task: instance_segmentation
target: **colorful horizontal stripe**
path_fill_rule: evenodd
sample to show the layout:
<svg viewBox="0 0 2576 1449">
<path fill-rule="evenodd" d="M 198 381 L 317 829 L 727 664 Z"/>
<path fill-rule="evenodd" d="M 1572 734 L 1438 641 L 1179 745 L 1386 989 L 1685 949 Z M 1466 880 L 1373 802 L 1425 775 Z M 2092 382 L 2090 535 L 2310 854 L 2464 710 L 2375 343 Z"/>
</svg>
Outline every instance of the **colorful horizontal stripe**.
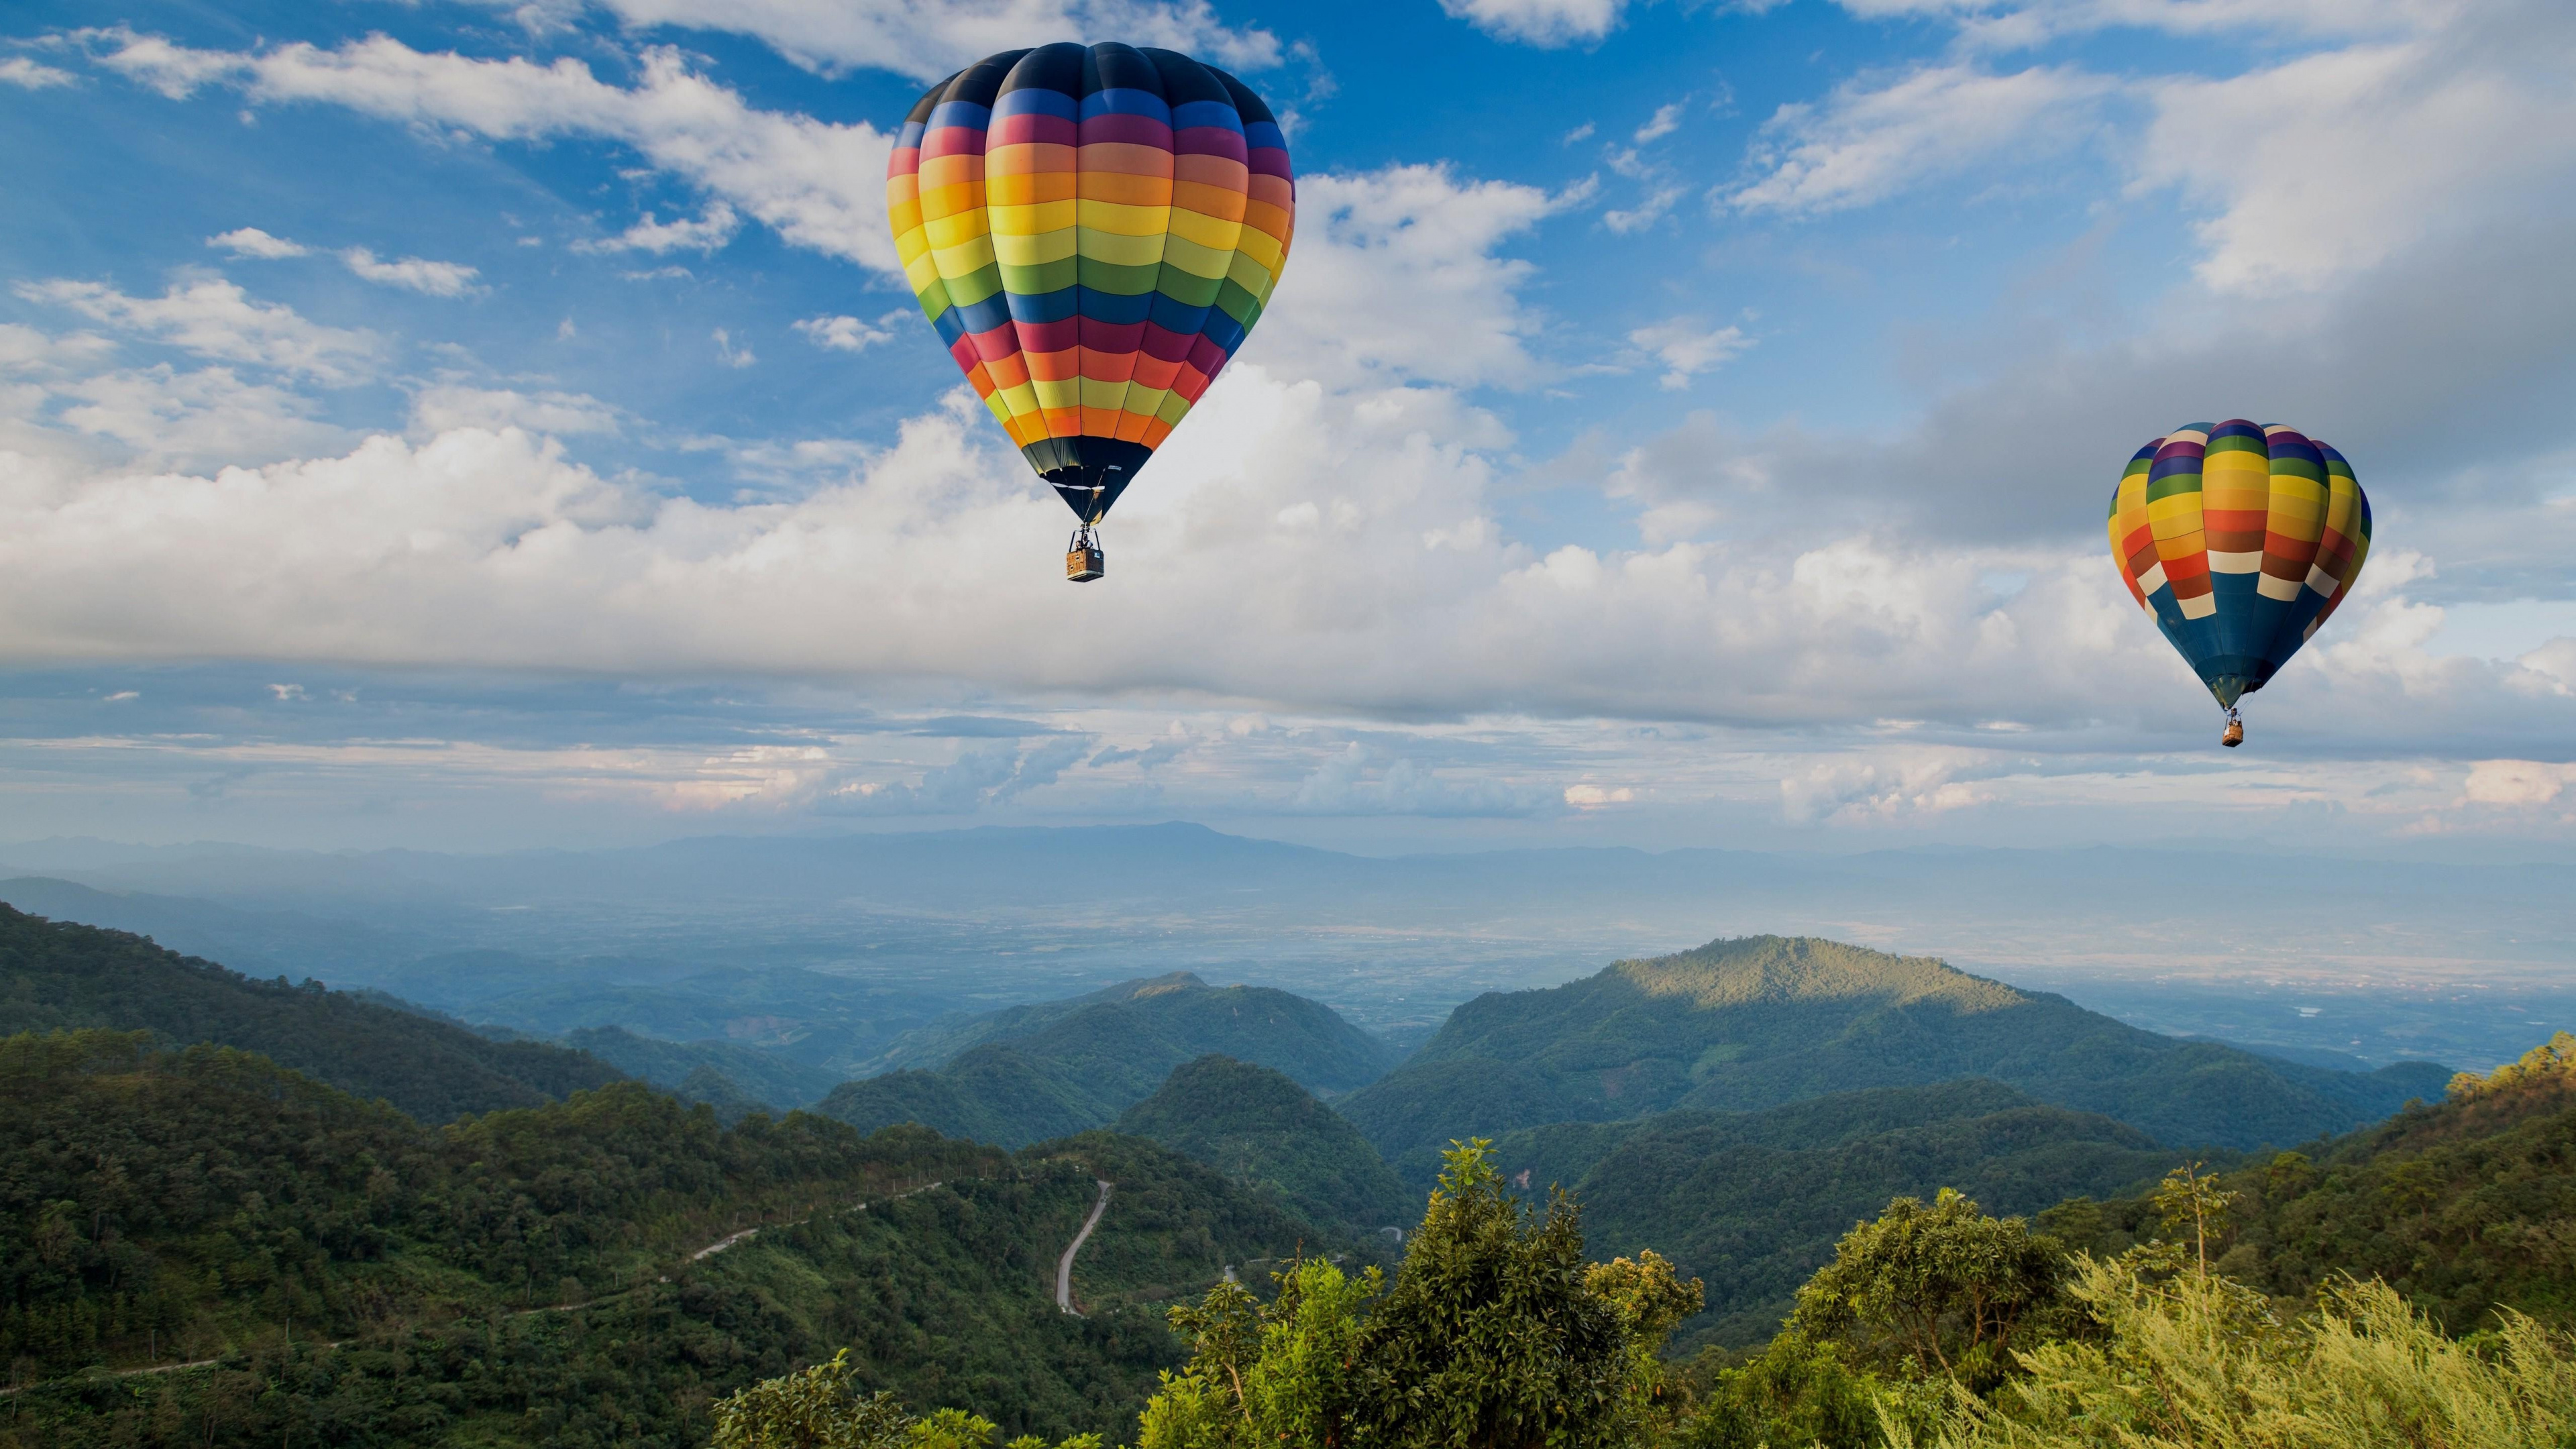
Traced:
<svg viewBox="0 0 2576 1449">
<path fill-rule="evenodd" d="M 2133 455 L 2114 490 L 2108 522 L 2110 550 L 2124 582 L 2225 708 L 2263 686 L 2335 610 L 2357 576 L 2370 544 L 2370 507 L 2347 461 L 2333 448 L 2289 428 L 2233 419 L 2217 424 L 2194 424 L 2149 442 Z"/>
<path fill-rule="evenodd" d="M 887 178 L 889 220 L 909 283 L 952 358 L 1024 455 L 1087 522 L 1101 517 L 1241 346 L 1273 292 L 1293 236 L 1294 178 L 1280 125 L 1261 99 L 1232 76 L 1169 50 L 1060 44 L 990 56 L 933 87 L 916 102 L 896 139 Z"/>
</svg>

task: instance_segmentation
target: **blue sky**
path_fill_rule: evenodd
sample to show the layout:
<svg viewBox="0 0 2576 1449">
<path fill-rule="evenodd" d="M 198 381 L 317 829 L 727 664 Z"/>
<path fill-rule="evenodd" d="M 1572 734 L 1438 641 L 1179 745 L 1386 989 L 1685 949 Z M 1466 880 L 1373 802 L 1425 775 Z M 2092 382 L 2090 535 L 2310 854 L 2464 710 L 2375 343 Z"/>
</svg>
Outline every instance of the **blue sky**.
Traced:
<svg viewBox="0 0 2576 1449">
<path fill-rule="evenodd" d="M 2576 285 L 2576 13 L 2546 0 L 1819 0 L 1733 5 L 1504 0 L 1335 5 L 745 0 L 714 30 L 675 0 L 28 5 L 0 33 L 0 834 L 494 848 L 742 831 L 1174 818 L 1361 849 L 1549 843 L 1876 845 L 2171 840 L 2563 859 L 2576 844 Z M 1288 116 L 1301 185 L 1298 245 L 1262 327 L 1111 522 L 1112 577 L 1077 591 L 1052 572 L 1065 518 L 967 399 L 893 270 L 880 193 L 887 134 L 924 82 L 985 51 L 1069 36 L 1173 44 L 1234 68 Z M 2230 413 L 2301 425 L 2353 456 L 2381 520 L 2363 591 L 2250 711 L 2250 748 L 2220 756 L 2210 705 L 2116 583 L 2098 532 L 2109 481 L 2139 441 Z"/>
</svg>

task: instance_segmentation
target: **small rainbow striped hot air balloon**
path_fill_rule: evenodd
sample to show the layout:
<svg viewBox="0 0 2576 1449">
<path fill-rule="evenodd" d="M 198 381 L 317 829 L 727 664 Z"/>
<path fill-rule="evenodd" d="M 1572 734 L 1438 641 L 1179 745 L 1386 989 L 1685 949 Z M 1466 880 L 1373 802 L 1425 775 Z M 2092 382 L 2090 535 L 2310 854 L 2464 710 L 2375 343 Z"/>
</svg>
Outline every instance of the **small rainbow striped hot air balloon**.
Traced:
<svg viewBox="0 0 2576 1449">
<path fill-rule="evenodd" d="M 2236 421 L 2196 423 L 2147 443 L 2134 454 L 2114 491 L 2108 525 L 2112 556 L 2131 592 L 2199 675 L 2228 717 L 2222 744 L 2242 743 L 2238 699 L 2263 687 L 2340 605 L 2359 575 L 2371 541 L 2371 510 L 2349 464 L 2336 449 L 2290 428 Z"/>
<path fill-rule="evenodd" d="M 1169 50 L 1057 44 L 992 55 L 934 86 L 913 105 L 888 164 L 889 221 L 911 286 L 952 357 L 1037 473 L 1055 488 L 1080 521 L 1068 551 L 1068 578 L 1098 578 L 1103 565 L 1095 527 L 1235 352 L 1263 311 L 1283 267 L 1294 225 L 1293 177 L 1282 131 L 1262 99 L 1231 75 Z"/>
</svg>

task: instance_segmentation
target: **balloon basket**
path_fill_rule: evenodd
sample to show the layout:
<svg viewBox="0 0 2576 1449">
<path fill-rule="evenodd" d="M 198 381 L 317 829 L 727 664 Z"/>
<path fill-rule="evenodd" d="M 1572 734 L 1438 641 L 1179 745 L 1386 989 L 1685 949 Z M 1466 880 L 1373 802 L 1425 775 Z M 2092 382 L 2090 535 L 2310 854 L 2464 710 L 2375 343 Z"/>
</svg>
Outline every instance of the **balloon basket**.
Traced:
<svg viewBox="0 0 2576 1449">
<path fill-rule="evenodd" d="M 2244 727 L 2232 709 L 2228 716 L 2228 721 L 2222 733 L 2221 744 L 2230 749 L 2241 746 L 2244 738 Z"/>
<path fill-rule="evenodd" d="M 1066 556 L 1066 576 L 1069 581 L 1086 582 L 1103 577 L 1105 573 L 1105 555 L 1094 528 L 1086 526 L 1076 530 L 1068 544 Z"/>
</svg>

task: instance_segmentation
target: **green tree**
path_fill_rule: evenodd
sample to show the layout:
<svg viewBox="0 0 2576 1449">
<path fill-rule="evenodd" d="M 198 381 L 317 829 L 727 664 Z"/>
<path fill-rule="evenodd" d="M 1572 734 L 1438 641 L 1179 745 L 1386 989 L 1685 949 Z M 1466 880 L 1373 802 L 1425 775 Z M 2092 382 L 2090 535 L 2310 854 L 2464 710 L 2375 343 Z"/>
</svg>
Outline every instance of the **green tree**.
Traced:
<svg viewBox="0 0 2576 1449">
<path fill-rule="evenodd" d="M 1539 1218 L 1506 1191 L 1482 1138 L 1453 1148 L 1393 1287 L 1360 1331 L 1351 1421 L 1354 1441 L 1392 1446 L 1448 1446 L 1453 1449 L 1582 1449 L 1616 1442 L 1627 1421 L 1629 1375 L 1634 1363 L 1620 1309 L 1590 1291 L 1577 1207 L 1559 1192 Z"/>
<path fill-rule="evenodd" d="M 1667 1375 L 1661 1350 L 1674 1328 L 1701 1310 L 1705 1296 L 1699 1280 L 1681 1281 L 1669 1260 L 1650 1250 L 1641 1250 L 1634 1260 L 1624 1257 L 1590 1267 L 1583 1276 L 1585 1289 L 1615 1310 L 1628 1343 L 1625 1406 L 1628 1432 L 1633 1438 L 1663 1424 L 1676 1406 L 1667 1395 Z"/>
<path fill-rule="evenodd" d="M 1352 1395 L 1351 1380 L 1361 1313 L 1383 1289 L 1383 1276 L 1375 1267 L 1352 1279 L 1328 1261 L 1304 1260 L 1273 1276 L 1281 1292 L 1266 1306 L 1234 1282 L 1217 1284 L 1200 1305 L 1177 1307 L 1168 1314 L 1173 1327 L 1193 1342 L 1193 1359 L 1179 1375 L 1168 1374 L 1140 1417 L 1140 1449 L 1226 1449 L 1230 1446 L 1285 1446 L 1314 1449 L 1343 1444 Z"/>
<path fill-rule="evenodd" d="M 827 1363 L 756 1383 L 716 1404 L 713 1449 L 901 1449 L 916 1422 L 890 1391 L 867 1395 L 858 1391 L 847 1348 Z"/>
<path fill-rule="evenodd" d="M 2216 1172 L 2201 1172 L 2203 1164 L 2196 1161 L 2172 1168 L 2149 1199 L 2165 1227 L 2179 1242 L 2187 1232 L 2196 1252 L 2198 1277 L 2208 1277 L 2212 1235 L 2225 1236 L 2225 1213 L 2242 1195 L 2222 1188 Z"/>
<path fill-rule="evenodd" d="M 1860 1364 L 1920 1379 L 1946 1377 L 1977 1393 L 1991 1389 L 2011 1365 L 2007 1354 L 2030 1334 L 2044 1328 L 2061 1304 L 2061 1252 L 2054 1239 L 2032 1233 L 2024 1219 L 1986 1217 L 1975 1202 L 1952 1189 L 1943 1189 L 1929 1206 L 1911 1196 L 1893 1199 L 1878 1220 L 1859 1224 L 1837 1244 L 1834 1261 L 1818 1271 L 1800 1291 L 1791 1326 L 1817 1342 L 1840 1341 Z"/>
<path fill-rule="evenodd" d="M 2322 1295 L 2317 1314 L 2284 1325 L 2262 1295 L 2217 1275 L 2148 1276 L 2134 1263 L 2085 1257 L 2076 1262 L 2069 1290 L 2104 1330 L 2097 1338 L 2044 1344 L 2021 1356 L 2024 1372 L 1987 1403 L 1963 1399 L 1946 1426 L 1923 1437 L 1891 1424 L 1888 1441 L 1897 1449 L 2156 1449 L 2183 1445 L 2227 1449 L 2519 1449 L 2576 1443 L 2576 1343 L 2510 1310 L 2483 1346 L 2449 1339 L 2384 1282 L 2343 1279 Z"/>
<path fill-rule="evenodd" d="M 1815 1341 L 1794 1330 L 1779 1333 L 1760 1355 L 1736 1367 L 1717 1367 L 1707 1373 L 1696 1409 L 1676 1439 L 1682 1449 L 1762 1449 L 1766 1446 L 1798 1446 L 1802 1449 L 1878 1449 L 1882 1442 L 1879 1403 L 1895 1388 L 1870 1372 L 1853 1366 L 1841 1344 Z M 1722 1356 L 1723 1350 L 1710 1349 L 1705 1357 Z"/>
</svg>

